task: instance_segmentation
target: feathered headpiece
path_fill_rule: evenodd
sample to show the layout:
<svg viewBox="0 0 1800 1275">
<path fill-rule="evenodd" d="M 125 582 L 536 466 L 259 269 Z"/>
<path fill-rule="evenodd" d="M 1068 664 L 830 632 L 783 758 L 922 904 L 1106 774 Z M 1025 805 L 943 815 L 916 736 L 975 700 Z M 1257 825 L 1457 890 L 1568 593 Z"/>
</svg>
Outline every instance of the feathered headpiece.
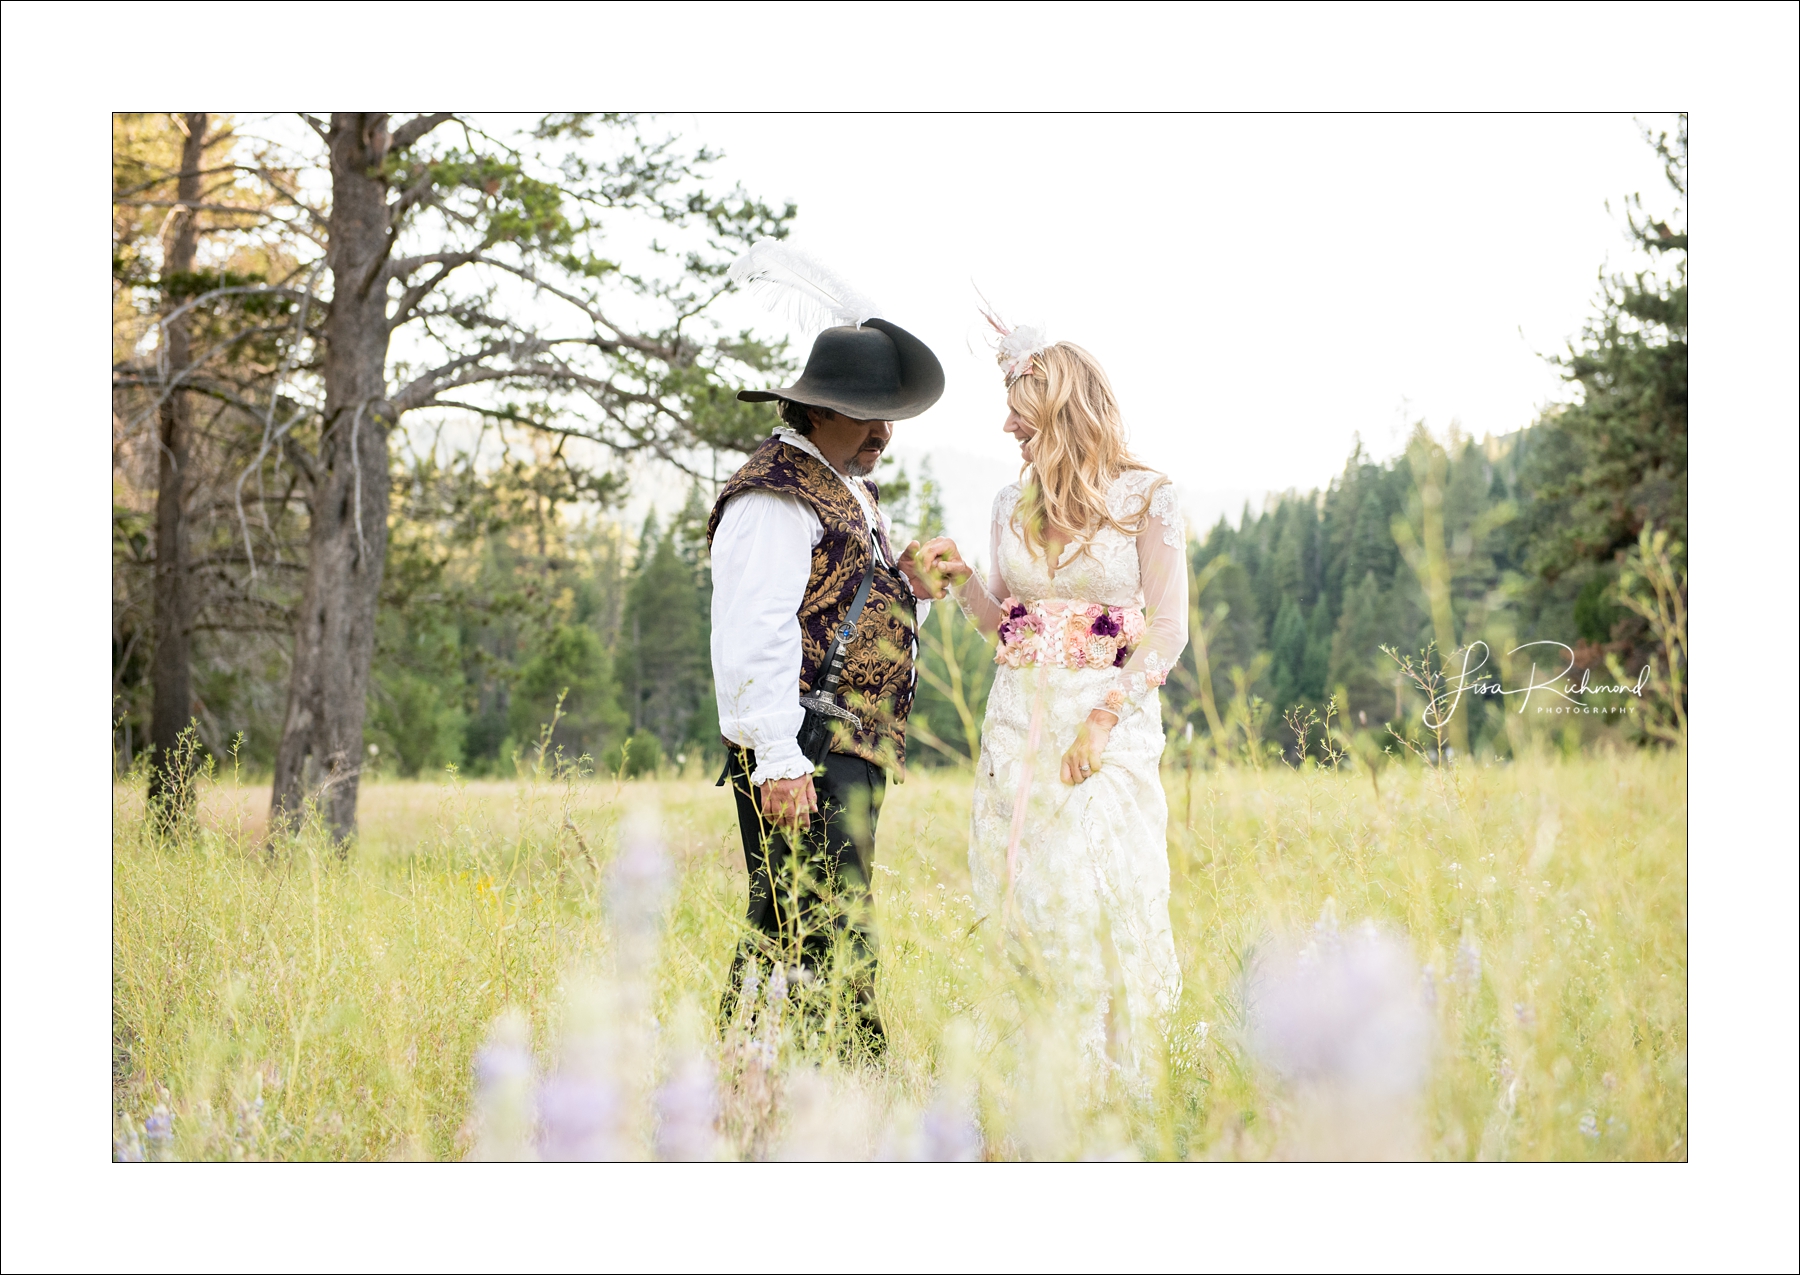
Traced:
<svg viewBox="0 0 1800 1275">
<path fill-rule="evenodd" d="M 996 346 L 997 358 L 1003 369 L 1006 384 L 1008 388 L 1020 378 L 1031 374 L 1034 369 L 1034 358 L 1050 345 L 1043 328 L 1023 325 L 1010 328 L 984 303 L 979 312 L 1000 336 Z"/>
<path fill-rule="evenodd" d="M 772 309 L 783 309 L 796 321 L 809 328 L 825 328 L 835 326 L 860 326 L 869 319 L 883 317 L 879 306 L 842 280 L 835 272 L 805 252 L 785 242 L 766 237 L 752 244 L 728 269 L 727 279 L 756 293 Z"/>
</svg>

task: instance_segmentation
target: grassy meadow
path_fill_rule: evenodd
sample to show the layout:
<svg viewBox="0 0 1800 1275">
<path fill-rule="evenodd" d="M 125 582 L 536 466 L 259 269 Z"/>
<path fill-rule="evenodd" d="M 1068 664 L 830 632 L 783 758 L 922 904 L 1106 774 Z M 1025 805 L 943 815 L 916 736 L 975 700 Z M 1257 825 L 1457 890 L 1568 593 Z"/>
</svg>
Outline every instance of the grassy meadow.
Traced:
<svg viewBox="0 0 1800 1275">
<path fill-rule="evenodd" d="M 966 1079 L 983 1156 L 1257 1159 L 1308 1154 L 1290 1135 L 1305 1098 L 1254 1057 L 1244 1026 L 1245 961 L 1270 938 L 1370 920 L 1410 942 L 1432 1036 L 1428 1079 L 1407 1098 L 1407 1138 L 1390 1153 L 1436 1159 L 1668 1160 L 1686 1158 L 1686 763 L 1677 753 L 1604 750 L 1574 757 L 1381 772 L 1270 768 L 1168 769 L 1172 915 L 1185 989 L 1149 1089 L 1065 1100 L 1050 1134 L 1027 1129 L 1017 1061 L 962 1025 L 996 1010 L 1010 976 L 977 930 L 968 894 L 966 774 L 920 771 L 888 792 L 875 859 L 881 1005 L 892 1043 L 884 1065 L 853 1070 L 784 1048 L 763 1078 L 762 1130 L 748 1135 L 732 1092 L 745 1073 L 723 1064 L 726 1137 L 716 1155 L 807 1154 L 782 1131 L 820 1120 L 819 1094 L 854 1095 L 860 1114 L 819 1157 L 896 1154 L 892 1129 L 929 1107 L 951 1070 Z M 361 790 L 361 837 L 343 860 L 312 832 L 273 853 L 262 848 L 268 789 L 222 776 L 204 781 L 195 827 L 169 838 L 145 820 L 140 784 L 114 788 L 114 1099 L 117 1154 L 124 1158 L 385 1160 L 464 1158 L 478 1151 L 476 1055 L 509 1010 L 541 1067 L 550 1067 L 583 971 L 604 968 L 618 939 L 606 908 L 606 880 L 629 812 L 653 813 L 672 872 L 645 1000 L 655 1017 L 644 1092 L 671 1073 L 670 1040 L 720 1049 L 709 1029 L 742 913 L 745 877 L 729 795 L 695 769 L 653 780 L 370 782 Z"/>
</svg>

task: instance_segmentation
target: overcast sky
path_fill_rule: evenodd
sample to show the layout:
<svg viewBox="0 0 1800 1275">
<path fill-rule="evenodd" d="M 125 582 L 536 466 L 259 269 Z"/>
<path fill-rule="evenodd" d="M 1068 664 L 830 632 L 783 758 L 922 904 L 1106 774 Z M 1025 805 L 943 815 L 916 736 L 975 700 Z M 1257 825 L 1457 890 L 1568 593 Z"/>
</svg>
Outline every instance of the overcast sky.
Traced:
<svg viewBox="0 0 1800 1275">
<path fill-rule="evenodd" d="M 1521 429 L 1562 387 L 1545 360 L 1590 314 L 1599 269 L 1628 263 L 1621 196 L 1638 190 L 1657 211 L 1673 203 L 1658 162 L 1630 116 L 1035 116 L 691 115 L 664 117 L 680 134 L 725 152 L 719 171 L 769 201 L 792 199 L 800 208 L 792 238 L 882 304 L 887 317 L 921 336 L 944 361 L 949 388 L 935 409 L 897 427 L 896 450 L 904 460 L 930 454 L 950 496 L 953 532 L 980 540 L 993 490 L 1016 470 L 1015 449 L 1000 433 L 1004 390 L 975 308 L 977 285 L 1009 321 L 1038 323 L 1094 352 L 1111 374 L 1139 457 L 1177 479 L 1192 517 L 1207 522 L 1269 491 L 1322 485 L 1340 470 L 1357 433 L 1379 457 L 1393 454 L 1412 418 L 1440 432 L 1454 420 L 1475 437 Z M 736 298 L 720 317 L 777 330 L 784 321 Z"/>
</svg>

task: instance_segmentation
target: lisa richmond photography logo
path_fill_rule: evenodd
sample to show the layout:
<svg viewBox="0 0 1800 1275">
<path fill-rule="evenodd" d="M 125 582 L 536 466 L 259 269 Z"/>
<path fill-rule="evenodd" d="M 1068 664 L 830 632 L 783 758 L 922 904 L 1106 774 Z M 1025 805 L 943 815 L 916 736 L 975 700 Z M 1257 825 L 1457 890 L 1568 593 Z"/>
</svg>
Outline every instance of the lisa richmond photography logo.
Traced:
<svg viewBox="0 0 1800 1275">
<path fill-rule="evenodd" d="M 1492 654 L 1487 642 L 1475 641 L 1462 650 L 1462 669 L 1447 675 L 1444 692 L 1425 708 L 1421 719 L 1427 728 L 1437 730 L 1451 721 L 1463 695 L 1518 697 L 1517 713 L 1615 715 L 1636 713 L 1652 671 L 1647 664 L 1632 682 L 1593 683 L 1588 668 L 1577 672 L 1574 648 L 1555 640 L 1538 640 L 1521 644 L 1507 652 L 1508 659 L 1529 651 L 1529 670 L 1522 685 L 1507 688 L 1498 673 L 1485 672 Z M 1618 696 L 1613 702 L 1589 702 L 1587 696 Z M 1554 673 L 1547 670 L 1561 663 Z"/>
</svg>

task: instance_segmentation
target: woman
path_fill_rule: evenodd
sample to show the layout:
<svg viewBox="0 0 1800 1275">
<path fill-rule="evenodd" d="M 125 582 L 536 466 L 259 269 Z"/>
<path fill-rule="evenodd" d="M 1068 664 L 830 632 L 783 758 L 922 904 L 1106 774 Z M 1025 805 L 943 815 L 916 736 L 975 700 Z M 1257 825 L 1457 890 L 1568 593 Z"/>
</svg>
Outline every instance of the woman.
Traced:
<svg viewBox="0 0 1800 1275">
<path fill-rule="evenodd" d="M 970 571 L 950 545 L 938 569 L 961 580 L 956 593 L 966 613 L 986 634 L 998 634 L 997 673 L 987 703 L 972 816 L 971 865 L 977 911 L 1002 928 L 1062 1014 L 1072 1015 L 1078 1047 L 1088 1068 L 1107 1058 L 1137 1074 L 1180 994 L 1180 978 L 1168 916 L 1167 806 L 1158 771 L 1164 744 L 1158 689 L 1187 642 L 1187 570 L 1184 528 L 1170 481 L 1131 456 L 1117 403 L 1105 373 L 1090 353 L 1068 342 L 1043 345 L 1032 330 L 1009 331 L 1001 329 L 1009 411 L 1003 428 L 1018 441 L 1025 469 L 994 501 L 989 576 Z"/>
</svg>

